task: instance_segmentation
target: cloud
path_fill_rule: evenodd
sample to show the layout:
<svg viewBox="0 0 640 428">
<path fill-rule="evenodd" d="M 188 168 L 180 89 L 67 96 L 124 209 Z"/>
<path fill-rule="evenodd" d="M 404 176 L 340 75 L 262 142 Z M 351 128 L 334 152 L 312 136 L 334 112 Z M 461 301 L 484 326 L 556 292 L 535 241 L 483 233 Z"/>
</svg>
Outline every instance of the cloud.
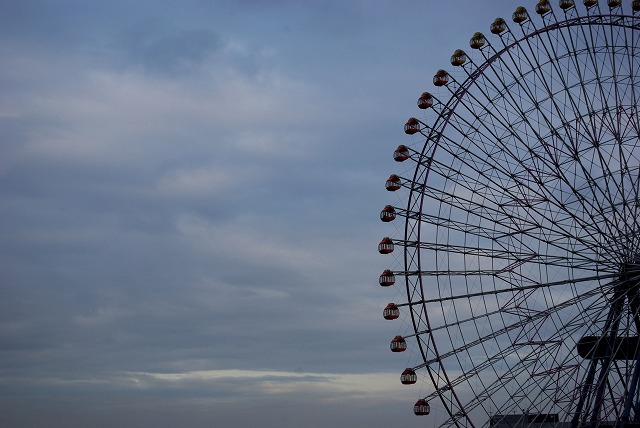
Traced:
<svg viewBox="0 0 640 428">
<path fill-rule="evenodd" d="M 211 402 L 233 403 L 235 398 L 240 396 L 247 400 L 275 399 L 279 396 L 286 398 L 298 396 L 315 396 L 315 403 L 340 401 L 381 400 L 389 399 L 389 390 L 399 395 L 393 400 L 410 400 L 416 392 L 399 385 L 399 373 L 365 373 L 361 374 L 317 373 L 248 370 L 202 370 L 187 372 L 115 372 L 100 376 L 66 378 L 58 378 L 51 376 L 28 380 L 23 379 L 18 382 L 27 382 L 30 386 L 47 392 L 60 391 L 69 391 L 99 387 L 106 391 L 120 391 L 125 395 L 133 395 L 154 390 L 156 394 L 162 391 L 181 390 L 188 391 L 192 399 L 207 399 Z M 398 394 L 403 388 L 405 393 Z"/>
<path fill-rule="evenodd" d="M 41 70 L 46 68 L 53 72 L 47 78 L 56 83 L 43 90 L 27 90 L 18 97 L 5 98 L 0 107 L 6 124 L 32 123 L 31 130 L 15 128 L 22 135 L 12 135 L 28 142 L 15 156 L 41 156 L 50 160 L 131 162 L 146 157 L 148 163 L 160 157 L 175 155 L 178 160 L 201 154 L 234 160 L 234 156 L 248 155 L 252 157 L 270 155 L 282 160 L 302 155 L 317 142 L 305 129 L 316 129 L 327 116 L 317 103 L 322 97 L 312 85 L 291 79 L 274 70 L 265 70 L 254 76 L 238 75 L 231 64 L 221 66 L 205 65 L 200 76 L 188 79 L 183 76 L 174 80 L 147 78 L 144 74 L 123 70 L 86 70 L 80 73 L 75 69 L 83 59 L 64 56 L 55 62 L 45 55 L 39 59 L 30 58 L 12 72 L 34 79 L 40 79 Z M 12 52 L 19 64 L 23 54 Z"/>
<path fill-rule="evenodd" d="M 230 187 L 237 183 L 233 178 L 231 173 L 220 169 L 211 167 L 212 168 L 186 169 L 176 170 L 160 178 L 158 185 L 158 190 L 162 193 L 166 193 L 177 196 L 188 196 L 206 198 L 214 197 L 218 194 L 223 193 Z"/>
<path fill-rule="evenodd" d="M 144 70 L 148 72 L 173 75 L 188 72 L 193 68 L 201 65 L 206 59 L 215 55 L 223 46 L 220 36 L 210 30 L 202 29 L 184 29 L 171 32 L 158 28 L 152 29 L 136 25 L 135 29 L 129 32 L 123 37 L 122 46 L 126 50 L 129 64 L 141 64 Z"/>
<path fill-rule="evenodd" d="M 114 421 L 114 411 L 127 421 L 143 425 L 153 422 L 157 426 L 174 426 L 179 422 L 193 427 L 210 426 L 213 420 L 217 424 L 238 424 L 248 426 L 283 424 L 293 426 L 308 421 L 321 424 L 337 418 L 344 423 L 362 423 L 374 415 L 377 422 L 368 426 L 385 426 L 393 421 L 403 420 L 407 423 L 412 421 L 411 407 L 415 399 L 415 391 L 399 384 L 397 374 L 351 375 L 241 370 L 174 373 L 133 372 L 114 374 L 110 379 L 90 378 L 73 380 L 46 378 L 29 387 L 51 392 L 42 395 L 57 407 L 43 408 L 40 413 L 21 417 L 21 421 L 61 421 L 59 411 L 68 412 L 74 403 L 76 411 L 67 414 L 64 420 L 73 425 L 90 415 L 94 415 L 94 426 L 107 426 Z M 2 417 L 6 421 L 23 411 L 19 402 L 18 406 L 7 410 Z M 100 400 L 100 404 L 92 404 L 91 395 Z M 103 392 L 95 396 L 95 387 L 101 388 Z M 14 404 L 13 399 L 8 397 L 6 402 Z M 378 405 L 385 402 L 384 409 Z M 75 391 L 85 391 L 81 395 Z"/>
</svg>

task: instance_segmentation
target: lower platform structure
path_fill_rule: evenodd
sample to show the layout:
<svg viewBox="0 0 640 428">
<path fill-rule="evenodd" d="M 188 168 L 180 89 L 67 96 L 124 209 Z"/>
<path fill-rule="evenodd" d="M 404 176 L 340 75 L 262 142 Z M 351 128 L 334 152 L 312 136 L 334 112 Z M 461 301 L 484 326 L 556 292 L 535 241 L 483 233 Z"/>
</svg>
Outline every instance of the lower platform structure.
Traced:
<svg viewBox="0 0 640 428">
<path fill-rule="evenodd" d="M 558 414 L 526 413 L 506 415 L 496 414 L 491 416 L 489 422 L 489 427 L 494 428 L 570 428 L 573 423 L 560 421 Z M 580 425 L 580 428 L 618 428 L 622 427 L 622 422 L 608 421 L 592 424 L 589 423 Z M 626 422 L 623 428 L 640 428 L 640 423 Z"/>
<path fill-rule="evenodd" d="M 496 414 L 490 417 L 489 426 L 493 428 L 523 428 L 527 427 L 544 428 L 550 428 L 554 427 L 562 428 L 569 427 L 571 423 L 560 422 L 558 414 L 525 413 L 520 414 L 510 414 L 508 415 Z"/>
</svg>

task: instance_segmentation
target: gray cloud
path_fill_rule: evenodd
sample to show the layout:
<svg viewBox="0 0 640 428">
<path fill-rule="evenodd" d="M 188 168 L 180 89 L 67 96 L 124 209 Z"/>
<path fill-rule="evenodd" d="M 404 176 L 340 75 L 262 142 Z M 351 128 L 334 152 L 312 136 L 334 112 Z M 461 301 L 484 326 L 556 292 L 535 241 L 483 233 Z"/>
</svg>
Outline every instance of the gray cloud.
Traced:
<svg viewBox="0 0 640 428">
<path fill-rule="evenodd" d="M 192 68 L 200 66 L 207 58 L 212 57 L 223 47 L 223 43 L 218 35 L 212 31 L 204 29 L 194 29 L 170 31 L 148 28 L 138 25 L 134 30 L 127 31 L 121 41 L 121 48 L 126 54 L 126 60 L 128 64 L 141 64 L 144 70 L 155 73 L 176 75 L 176 73 L 187 72 Z"/>
</svg>

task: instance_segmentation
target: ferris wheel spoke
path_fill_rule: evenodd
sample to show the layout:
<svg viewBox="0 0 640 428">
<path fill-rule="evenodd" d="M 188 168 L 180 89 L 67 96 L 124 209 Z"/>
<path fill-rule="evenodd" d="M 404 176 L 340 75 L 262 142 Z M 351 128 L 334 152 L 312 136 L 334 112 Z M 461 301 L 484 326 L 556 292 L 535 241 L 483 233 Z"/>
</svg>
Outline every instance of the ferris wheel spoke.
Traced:
<svg viewBox="0 0 640 428">
<path fill-rule="evenodd" d="M 541 410 L 532 399 L 537 397 L 539 404 L 541 396 L 548 400 L 547 406 L 551 406 L 568 400 L 564 394 L 557 394 L 557 380 L 561 374 L 574 373 L 579 369 L 580 365 L 571 354 L 566 354 L 564 358 L 558 354 L 562 341 L 554 338 L 559 334 L 555 334 L 547 340 L 532 344 L 530 352 L 526 355 L 518 358 L 519 363 L 511 365 L 508 373 L 499 376 L 492 384 L 479 391 L 475 391 L 473 400 L 468 403 L 468 408 L 474 408 L 493 395 L 500 389 L 507 385 L 512 392 L 507 403 L 519 410 L 519 405 L 529 401 L 535 409 Z M 501 362 L 519 350 L 512 347 L 503 351 Z M 571 331 L 565 331 L 567 327 L 571 327 L 572 323 L 569 322 L 558 328 L 557 333 L 565 333 L 558 338 Z M 504 414 L 512 413 L 513 407 L 504 406 L 501 410 Z M 573 327 L 582 327 L 583 323 L 581 315 L 577 323 L 573 323 Z M 525 381 L 517 381 L 523 374 Z M 545 361 L 551 364 L 543 367 Z M 543 383 L 539 384 L 537 379 L 542 379 Z M 597 310 L 603 310 L 600 306 Z M 539 373 L 535 371 L 543 369 Z"/>
<path fill-rule="evenodd" d="M 417 336 L 436 333 L 441 330 L 446 330 L 466 324 L 471 322 L 475 323 L 482 319 L 489 319 L 494 316 L 506 312 L 510 312 L 509 308 L 505 307 L 499 309 L 474 315 L 471 317 L 433 327 L 428 330 L 420 331 L 413 335 L 408 335 L 405 337 Z M 553 284 L 549 284 L 526 287 L 522 287 L 500 290 L 496 290 L 492 293 L 475 293 L 467 298 L 486 297 L 492 295 L 503 293 L 515 293 L 534 289 L 539 290 L 545 287 L 575 284 L 580 282 L 593 280 L 595 278 L 583 278 L 583 279 L 568 281 L 563 281 Z M 557 327 L 557 333 L 573 333 L 579 328 L 583 326 L 583 315 L 578 318 L 565 322 L 561 327 Z M 451 296 L 448 298 L 442 298 L 418 301 L 405 304 L 397 304 L 398 307 L 410 305 L 440 303 L 444 301 L 464 298 L 461 296 Z M 548 343 L 558 343 L 558 334 L 554 334 L 545 341 Z M 603 310 L 607 307 L 603 305 L 596 308 L 588 308 L 590 312 Z M 607 289 L 613 288 L 613 284 L 609 284 L 601 290 L 604 295 Z M 607 277 L 597 277 L 598 280 L 613 278 L 612 275 Z M 598 318 L 597 313 L 592 318 Z M 545 340 L 540 340 L 543 344 Z"/>
<path fill-rule="evenodd" d="M 484 212 L 491 218 L 479 217 L 490 220 L 505 227 L 505 233 L 511 233 L 513 229 L 513 214 L 504 210 L 505 202 L 487 200 L 481 204 L 477 200 L 473 200 L 436 188 L 420 184 L 419 189 L 429 197 L 463 211 L 477 215 Z M 527 208 L 526 216 L 531 217 L 532 211 L 540 215 L 536 205 L 551 202 L 546 195 L 534 195 L 525 200 L 514 194 L 509 189 L 502 187 L 503 195 L 509 196 L 515 203 Z M 580 227 L 584 233 L 598 225 L 589 219 L 585 220 L 578 218 L 562 204 L 563 209 Z M 532 228 L 546 229 L 545 225 L 528 218 L 516 218 L 517 222 L 521 224 L 521 229 Z M 433 170 L 443 177 L 448 177 L 449 173 L 461 175 L 446 165 L 433 161 Z M 554 233 L 562 232 L 563 226 L 552 220 Z M 591 230 L 591 235 L 594 239 L 588 242 L 590 246 L 596 241 L 595 237 L 599 230 Z M 467 186 L 467 190 L 472 192 L 475 190 L 475 186 Z M 409 217 L 425 219 L 417 215 L 413 214 Z M 570 231 L 565 231 L 566 235 L 571 235 Z M 486 204 L 491 201 L 491 206 Z M 492 181 L 488 176 L 488 182 Z M 580 236 L 577 240 L 583 240 Z M 419 188 L 415 185 L 414 189 Z"/>
<path fill-rule="evenodd" d="M 416 212 L 408 212 L 405 210 L 397 208 L 395 213 L 399 216 L 418 221 L 424 224 L 428 224 L 483 238 L 491 239 L 497 236 L 478 224 L 473 224 L 468 221 L 457 220 L 452 218 L 444 218 L 431 214 Z M 513 233 L 512 225 L 505 222 L 501 222 L 494 217 L 482 214 L 482 212 L 466 211 L 469 214 L 473 213 L 477 215 L 479 221 L 491 221 L 505 229 L 503 234 Z M 538 229 L 539 225 L 532 223 L 526 227 Z M 468 207 L 474 206 L 468 201 L 464 201 Z M 456 208 L 463 209 L 457 205 Z M 487 208 L 485 207 L 476 207 L 479 208 Z"/>
<path fill-rule="evenodd" d="M 535 150 L 530 147 L 529 152 L 537 158 L 542 164 L 547 166 L 551 171 L 554 171 L 552 175 L 557 177 L 561 179 L 571 188 L 572 185 L 570 181 L 560 173 L 559 165 L 555 164 L 549 164 L 547 159 L 539 154 L 535 154 Z M 587 199 L 578 194 L 578 201 L 583 207 L 583 211 L 588 212 L 597 211 L 601 211 L 601 207 L 598 205 L 594 207 Z M 555 199 L 557 204 L 564 209 L 565 205 L 563 201 Z M 503 148 L 503 152 L 508 153 L 511 151 L 505 146 Z M 517 160 L 518 162 L 522 162 L 517 156 L 512 154 L 513 159 Z M 520 143 L 527 147 L 525 140 L 519 139 Z M 541 139 L 539 135 L 536 135 L 537 139 L 540 140 Z M 479 104 L 485 106 L 484 108 L 486 109 L 486 104 L 478 103 Z M 537 176 L 538 182 L 543 182 Z M 597 222 L 591 222 L 591 224 L 600 224 Z M 526 116 L 523 111 L 521 116 Z M 463 132 L 459 131 L 463 136 Z M 575 194 L 574 190 L 571 194 Z M 591 205 L 591 209 L 587 208 Z M 498 141 L 502 140 L 499 137 Z M 478 146 L 476 144 L 476 149 Z"/>
<path fill-rule="evenodd" d="M 520 364 L 511 366 L 509 372 L 498 375 L 496 371 L 496 379 L 487 386 L 483 385 L 483 390 L 475 390 L 474 397 L 465 407 L 467 411 L 471 410 L 493 396 L 498 390 L 514 383 L 518 386 L 512 397 L 526 398 L 526 392 L 530 390 L 531 385 L 528 385 L 526 380 L 522 381 L 517 380 L 524 374 L 530 380 L 547 373 L 560 373 L 575 369 L 580 366 L 573 361 L 558 361 L 554 353 L 562 342 L 551 338 L 537 342 L 510 342 L 508 346 L 503 348 L 498 352 L 489 356 L 484 360 L 467 368 L 457 377 L 438 387 L 428 398 L 432 398 L 458 386 L 480 375 L 496 364 L 501 364 L 519 351 L 528 347 L 532 349 L 529 354 L 519 358 Z M 459 348 L 449 353 L 441 354 L 439 359 L 434 359 L 426 363 L 441 364 L 446 357 L 457 356 L 472 347 L 495 338 L 494 334 L 468 344 L 463 349 Z M 576 303 L 571 302 L 558 305 L 549 309 L 548 313 L 536 315 L 546 318 L 552 314 Z M 540 361 L 550 357 L 554 366 L 548 367 L 540 374 L 535 373 L 536 367 L 540 366 Z M 552 379 L 539 390 L 546 391 L 554 384 Z M 585 299 L 593 296 L 586 293 L 580 297 Z M 521 326 L 514 324 L 507 329 L 514 329 Z M 523 322 L 527 325 L 532 322 Z M 422 365 L 415 368 L 426 367 Z M 599 306 L 598 311 L 603 309 Z"/>
<path fill-rule="evenodd" d="M 565 79 L 563 74 L 557 67 L 556 62 L 552 61 L 551 63 L 555 68 L 564 88 L 564 92 L 568 94 L 568 98 L 571 103 L 572 108 L 579 112 L 577 104 L 574 100 L 568 84 Z M 531 90 L 527 81 L 523 79 L 518 79 L 514 80 L 519 84 L 523 80 L 525 83 L 523 87 L 527 90 L 523 91 L 533 100 L 532 90 Z M 553 97 L 549 97 L 557 112 L 562 115 L 564 112 L 560 106 L 559 107 Z M 552 90 L 549 84 L 542 75 L 542 80 L 548 93 L 552 93 Z M 529 60 L 529 65 L 533 68 L 542 68 L 539 62 L 534 63 Z M 529 43 L 529 38 L 526 38 L 527 45 L 532 53 L 534 52 L 530 42 Z M 496 75 L 500 79 L 501 73 L 497 71 L 495 67 L 491 66 Z M 518 64 L 519 61 L 509 53 L 514 64 Z M 546 115 L 544 115 L 545 121 L 547 126 L 551 127 L 550 121 L 546 119 Z M 595 197 L 607 192 L 594 192 Z M 511 102 L 511 107 L 518 106 L 518 102 Z M 523 118 L 527 116 L 526 112 L 521 110 Z M 580 67 L 575 67 L 579 74 L 580 72 Z M 518 67 L 516 67 L 521 75 L 522 75 L 522 71 L 520 71 Z M 507 70 L 511 70 L 511 68 L 507 66 Z M 554 53 L 557 60 L 558 55 Z M 580 81 L 582 81 L 582 77 L 580 75 Z M 547 36 L 550 32 L 546 32 Z M 543 140 L 539 136 L 538 139 Z M 514 77 L 515 74 L 511 73 Z M 528 56 L 524 57 L 528 59 Z M 487 98 L 491 98 L 488 95 Z M 599 200 L 596 197 L 595 200 Z"/>
<path fill-rule="evenodd" d="M 532 212 L 540 218 L 544 218 L 537 205 L 548 203 L 551 199 L 544 195 L 538 195 L 534 193 L 525 203 L 527 208 L 522 218 L 513 218 L 513 212 L 504 211 L 505 203 L 495 200 L 494 217 L 490 220 L 505 228 L 505 236 L 514 233 L 525 233 L 538 228 L 543 233 L 553 231 L 554 236 L 560 234 L 564 237 L 574 237 L 576 241 L 584 244 L 586 248 L 592 248 L 598 240 L 594 239 L 598 230 L 591 230 L 591 240 L 586 240 L 582 237 L 575 236 L 575 232 L 566 231 L 556 220 L 552 220 L 552 224 L 548 227 L 532 219 Z M 450 166 L 434 161 L 431 166 L 442 176 L 447 178 L 450 173 L 465 177 L 465 180 L 457 180 L 459 185 L 474 193 L 481 182 L 473 183 L 475 179 L 467 176 L 463 173 L 452 170 Z M 585 220 L 578 217 L 563 205 L 562 210 L 566 212 L 574 223 L 578 224 L 584 232 L 591 229 L 595 222 L 592 217 Z M 501 194 L 519 202 L 520 196 L 515 194 L 508 188 L 499 183 L 495 183 L 496 188 L 500 186 Z M 477 206 L 465 211 L 477 216 L 479 211 L 475 208 L 481 208 L 481 211 L 487 210 L 487 206 Z M 483 185 L 494 183 L 492 178 L 481 174 L 486 181 Z M 511 224 L 503 225 L 495 218 L 503 218 Z M 463 186 L 467 181 L 471 181 L 473 185 Z M 449 198 L 456 199 L 462 199 L 452 194 Z M 435 189 L 431 188 L 428 193 L 435 194 Z M 440 202 L 444 202 L 442 198 L 436 197 Z M 465 200 L 471 206 L 475 203 Z M 484 199 L 488 202 L 492 200 L 488 198 Z"/>
<path fill-rule="evenodd" d="M 596 255 L 595 250 L 599 246 L 595 240 L 590 240 L 574 235 L 573 239 L 581 246 L 577 248 L 571 248 L 564 245 L 564 241 L 572 236 L 568 229 L 563 233 L 564 227 L 554 219 L 549 226 L 532 222 L 527 224 L 528 219 L 520 220 L 515 228 L 513 224 L 503 224 L 502 230 L 490 231 L 481 227 L 469 227 L 470 222 L 460 222 L 450 218 L 438 220 L 431 216 L 424 217 L 420 216 L 421 221 L 461 232 L 484 239 L 489 239 L 499 245 L 506 245 L 499 243 L 501 239 L 515 240 L 526 246 L 522 239 L 531 239 L 535 241 L 543 239 L 550 247 L 591 263 Z M 446 203 L 459 208 L 471 215 L 492 222 L 497 225 L 501 224 L 496 218 L 498 214 L 508 222 L 508 214 L 497 210 L 492 211 L 494 216 L 483 217 L 480 212 L 491 213 L 491 208 L 484 206 L 476 206 L 472 201 L 466 201 L 462 198 L 449 195 L 451 199 Z M 531 254 L 513 254 L 518 260 L 527 259 L 539 259 L 540 262 L 544 262 L 545 256 L 533 256 L 534 250 Z M 479 251 L 476 247 L 468 250 L 464 247 L 451 251 L 468 254 L 475 254 Z M 412 246 L 416 244 L 413 240 L 399 243 L 405 246 Z M 428 189 L 432 196 L 438 189 Z M 444 203 L 443 196 L 436 199 Z M 535 211 L 535 207 L 531 207 L 529 211 Z M 465 202 L 469 204 L 466 206 L 460 206 Z"/>
<path fill-rule="evenodd" d="M 558 62 L 559 55 L 555 49 L 556 43 L 553 43 L 550 32 L 544 32 L 551 43 L 547 43 L 553 51 L 552 55 L 547 48 L 545 43 L 540 44 L 549 54 L 554 56 L 557 60 L 551 62 L 564 88 L 571 105 L 571 111 L 577 112 L 581 111 L 581 102 L 586 103 L 588 111 L 593 112 L 594 108 L 591 102 L 591 98 L 586 93 L 586 84 L 576 86 L 582 90 L 580 100 L 575 100 L 573 91 L 569 90 L 569 85 L 562 70 L 558 66 Z M 604 191 L 598 186 L 590 186 L 589 189 L 593 193 L 594 199 L 598 200 L 602 197 L 606 198 L 611 192 L 607 187 Z M 570 55 L 574 63 L 573 71 L 578 77 L 578 82 L 584 82 L 584 79 L 581 67 L 577 62 L 578 55 Z M 557 111 L 561 117 L 565 114 L 553 99 L 552 101 Z M 600 164 L 603 170 L 608 171 L 607 163 L 601 161 Z M 575 160 L 582 166 L 583 172 L 587 171 L 578 156 Z M 580 122 L 584 117 L 584 115 L 576 115 L 576 121 Z M 571 146 L 578 147 L 579 141 L 574 141 Z M 614 55 L 615 47 L 608 50 Z M 532 52 L 533 50 L 530 43 L 527 43 Z M 566 135 L 572 140 L 570 132 Z M 591 59 L 594 55 L 589 50 Z M 615 68 L 612 76 L 616 76 Z M 576 130 L 579 130 L 580 126 L 576 125 Z M 597 144 L 597 140 L 593 140 L 594 144 Z M 617 93 L 615 99 L 619 100 Z M 564 32 L 559 33 L 564 37 Z M 567 70 L 567 75 L 572 71 Z M 613 25 L 610 28 L 613 33 Z M 611 62 L 615 65 L 615 60 Z M 616 223 L 614 214 L 614 224 Z M 613 88 L 617 88 L 616 84 Z M 616 104 L 620 105 L 620 101 Z"/>
<path fill-rule="evenodd" d="M 522 344 L 514 348 L 501 351 L 501 352 L 491 356 L 486 360 L 479 364 L 469 369 L 466 372 L 451 380 L 445 385 L 438 387 L 427 397 L 431 399 L 464 383 L 470 379 L 476 377 L 487 368 L 500 361 L 502 361 L 518 349 L 526 346 Z M 465 406 L 468 410 L 473 410 L 475 406 L 480 404 L 486 400 L 491 398 L 493 393 L 502 388 L 510 379 L 515 378 L 522 373 L 526 371 L 526 366 L 519 366 L 517 370 L 507 374 L 508 379 L 503 378 L 495 380 L 492 384 L 483 391 L 476 393 L 474 399 Z"/>
<path fill-rule="evenodd" d="M 573 186 L 575 186 L 563 171 L 562 165 L 554 159 L 554 154 L 549 149 L 549 145 L 543 145 L 546 155 L 552 160 L 553 164 L 546 164 L 548 168 L 553 170 L 552 176 L 555 176 L 567 185 L 569 191 L 565 193 L 574 196 L 577 196 L 577 200 L 586 214 L 602 212 L 604 208 L 597 202 L 599 198 L 593 198 L 594 203 L 589 202 L 587 198 L 581 193 L 577 191 Z M 551 197 L 549 199 L 554 201 L 557 205 L 563 209 L 565 209 L 566 203 L 565 197 L 562 195 L 566 192 L 562 191 L 558 194 L 550 192 Z M 589 187 L 594 195 L 603 192 L 595 192 L 593 187 Z M 598 224 L 592 216 L 590 218 L 591 223 Z M 604 224 L 608 227 L 608 222 Z M 540 164 L 545 165 L 544 161 Z M 586 180 L 591 184 L 592 181 Z M 543 160 L 540 156 L 539 160 Z"/>
<path fill-rule="evenodd" d="M 530 377 L 531 367 L 536 364 L 535 359 L 530 359 L 524 361 L 516 366 L 511 366 L 508 372 L 496 377 L 492 382 L 489 378 L 486 382 L 491 382 L 485 387 L 485 381 L 482 381 L 482 388 L 474 391 L 472 399 L 466 403 L 465 408 L 468 411 L 472 411 L 480 406 L 485 407 L 485 402 L 489 401 L 491 406 L 495 406 L 498 411 L 503 414 L 510 414 L 516 411 L 522 411 L 520 405 L 524 404 L 526 398 L 533 399 L 526 394 L 528 388 L 527 383 L 527 379 L 533 379 Z M 463 375 L 454 380 L 456 386 L 465 383 L 474 376 L 483 379 L 479 374 L 486 368 L 485 365 L 492 365 L 499 362 L 504 362 L 512 353 L 517 351 L 517 349 L 509 349 L 513 352 L 504 352 L 504 355 L 496 354 L 494 361 L 487 360 L 469 372 L 470 376 Z M 507 400 L 501 405 L 492 398 L 501 391 L 507 389 L 512 390 L 516 388 L 516 392 L 511 392 Z M 548 385 L 542 387 L 537 391 L 536 398 L 540 399 L 541 395 L 548 398 L 549 392 L 553 384 L 547 381 Z M 564 371 L 573 369 L 575 367 L 564 367 Z M 433 393 L 438 395 L 438 390 Z"/>
<path fill-rule="evenodd" d="M 514 263 L 520 263 L 524 261 L 550 266 L 561 267 L 568 267 L 583 270 L 598 270 L 603 267 L 594 267 L 593 264 L 596 260 L 588 257 L 588 254 L 583 254 L 581 258 L 567 260 L 566 255 L 558 255 L 538 253 L 532 250 L 527 252 L 477 246 L 469 246 L 450 244 L 444 244 L 436 242 L 416 241 L 408 241 L 394 240 L 393 244 L 409 248 L 413 247 L 429 251 L 440 251 L 444 253 L 454 254 L 458 254 L 470 257 L 484 258 Z"/>
<path fill-rule="evenodd" d="M 616 135 L 619 128 L 619 120 L 612 114 L 615 112 L 617 116 L 617 108 L 612 108 L 607 101 L 612 97 L 610 93 L 605 92 L 605 86 L 602 81 L 600 70 L 602 70 L 607 61 L 598 61 L 596 58 L 596 53 L 589 49 L 590 54 L 591 64 L 595 70 L 596 78 L 598 83 L 597 87 L 600 92 L 600 96 L 603 106 L 603 117 L 606 117 L 611 125 L 611 131 L 618 140 L 620 135 Z M 603 31 L 607 46 L 614 46 L 607 49 L 612 59 L 611 65 L 612 69 L 611 75 L 614 80 L 613 84 L 614 96 L 614 106 L 624 105 L 619 97 L 618 86 L 615 81 L 617 76 L 616 69 L 618 62 L 615 57 L 615 40 L 608 40 L 606 31 Z M 604 159 L 598 147 L 598 152 L 600 163 L 602 170 L 607 172 L 607 174 L 611 174 L 608 167 L 609 162 Z M 593 44 L 596 35 L 594 35 L 593 29 L 589 27 L 589 36 Z M 619 224 L 620 220 L 618 216 L 614 216 L 613 219 L 614 224 Z M 601 196 L 607 198 L 610 194 L 609 190 Z M 614 27 L 610 25 L 610 30 L 613 35 Z M 586 37 L 585 29 L 581 28 L 584 37 Z M 608 180 L 604 182 L 608 184 Z"/>
<path fill-rule="evenodd" d="M 397 306 L 424 304 L 441 303 L 447 301 L 476 298 L 502 294 L 507 293 L 511 294 L 524 291 L 545 289 L 567 285 L 573 285 L 585 282 L 593 282 L 616 278 L 620 276 L 617 274 L 608 274 L 606 275 L 597 275 L 579 278 L 573 278 L 564 280 L 542 283 L 537 283 L 525 286 L 517 285 L 508 288 L 500 289 L 489 289 L 481 292 L 471 293 L 466 292 L 458 295 L 448 295 L 435 298 L 426 299 L 415 301 L 405 304 L 400 304 Z M 601 292 L 613 286 L 614 283 L 606 283 L 599 288 Z M 429 276 L 428 273 L 424 276 Z"/>
<path fill-rule="evenodd" d="M 461 346 L 456 347 L 449 351 L 438 354 L 438 356 L 428 360 L 416 367 L 417 369 L 425 367 L 444 360 L 461 352 L 465 352 L 470 349 L 482 343 L 496 338 L 516 329 L 526 326 L 535 321 L 549 316 L 566 308 L 577 304 L 582 301 L 601 294 L 602 290 L 599 288 L 594 288 L 565 301 L 551 307 L 545 310 L 528 316 L 518 321 L 505 326 L 482 337 L 465 343 Z"/>
</svg>

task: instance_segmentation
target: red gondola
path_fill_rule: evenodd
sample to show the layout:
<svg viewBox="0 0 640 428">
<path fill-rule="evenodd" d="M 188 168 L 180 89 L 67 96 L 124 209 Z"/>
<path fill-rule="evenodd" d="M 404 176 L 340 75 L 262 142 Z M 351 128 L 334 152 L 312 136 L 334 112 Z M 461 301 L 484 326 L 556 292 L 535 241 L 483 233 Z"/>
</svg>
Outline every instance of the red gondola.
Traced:
<svg viewBox="0 0 640 428">
<path fill-rule="evenodd" d="M 424 399 L 420 399 L 415 403 L 414 408 L 414 414 L 417 415 L 428 415 L 430 412 L 430 407 L 426 400 Z"/>
<path fill-rule="evenodd" d="M 403 145 L 399 145 L 396 149 L 393 154 L 393 157 L 396 162 L 402 162 L 406 160 L 410 157 L 410 154 L 407 146 Z"/>
<path fill-rule="evenodd" d="M 394 207 L 390 205 L 386 205 L 382 211 L 381 210 L 380 217 L 381 221 L 386 222 L 390 222 L 396 219 L 396 213 Z"/>
<path fill-rule="evenodd" d="M 381 286 L 386 287 L 393 285 L 395 282 L 395 276 L 392 271 L 387 269 L 380 275 L 379 279 L 379 283 Z"/>
<path fill-rule="evenodd" d="M 434 76 L 433 80 L 433 84 L 437 86 L 443 86 L 447 85 L 449 81 L 449 77 L 448 73 L 444 70 L 438 70 L 438 71 Z"/>
<path fill-rule="evenodd" d="M 418 100 L 417 104 L 420 109 L 425 109 L 429 108 L 433 106 L 433 96 L 428 92 L 423 92 L 419 99 Z"/>
<path fill-rule="evenodd" d="M 409 135 L 411 135 L 420 132 L 420 125 L 419 121 L 415 118 L 414 119 L 413 117 L 408 120 L 404 126 L 404 132 Z"/>
<path fill-rule="evenodd" d="M 401 188 L 401 182 L 400 177 L 394 174 L 387 179 L 387 180 L 385 184 L 385 187 L 387 191 L 395 191 Z"/>
<path fill-rule="evenodd" d="M 381 240 L 381 241 L 378 246 L 378 250 L 380 254 L 388 254 L 393 252 L 394 250 L 394 245 L 391 239 L 387 237 L 386 237 Z"/>
<path fill-rule="evenodd" d="M 383 315 L 384 319 L 389 320 L 393 320 L 399 318 L 399 313 L 400 315 L 399 308 L 393 303 L 389 303 L 385 308 L 383 311 Z"/>
<path fill-rule="evenodd" d="M 405 385 L 415 384 L 417 381 L 417 375 L 415 371 L 411 368 L 406 368 L 402 373 L 400 377 L 401 383 Z"/>
<path fill-rule="evenodd" d="M 393 340 L 392 340 L 390 344 L 390 348 L 392 352 L 404 352 L 407 348 L 407 344 L 405 340 L 402 336 L 395 336 Z"/>
</svg>

